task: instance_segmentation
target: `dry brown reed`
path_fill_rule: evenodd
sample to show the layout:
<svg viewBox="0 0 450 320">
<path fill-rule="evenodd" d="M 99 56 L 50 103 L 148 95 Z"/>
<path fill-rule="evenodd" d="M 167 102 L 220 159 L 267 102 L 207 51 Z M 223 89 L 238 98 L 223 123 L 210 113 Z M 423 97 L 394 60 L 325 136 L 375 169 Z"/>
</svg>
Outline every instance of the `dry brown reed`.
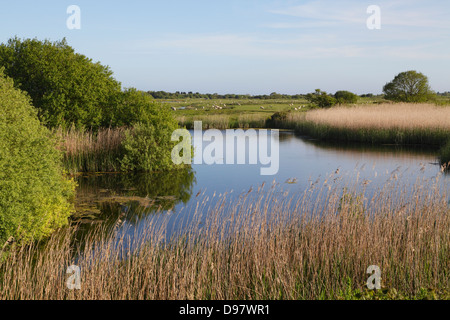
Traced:
<svg viewBox="0 0 450 320">
<path fill-rule="evenodd" d="M 334 174 L 321 184 L 314 184 L 301 195 L 288 195 L 278 187 L 262 188 L 230 201 L 227 194 L 213 197 L 200 196 L 191 209 L 186 209 L 179 218 L 179 224 L 184 226 L 183 231 L 168 240 L 167 227 L 168 217 L 166 213 L 146 218 L 145 229 L 130 239 L 135 251 L 130 249 L 128 235 L 134 230 L 129 226 L 128 233 L 119 228 L 112 233 L 101 228 L 87 237 L 82 246 L 72 241 L 76 229 L 70 228 L 54 236 L 41 247 L 28 246 L 14 250 L 5 257 L 0 267 L 0 299 L 261 299 L 348 299 L 356 297 L 358 290 L 363 291 L 368 277 L 365 270 L 374 264 L 381 268 L 383 288 L 396 289 L 396 297 L 409 298 L 417 297 L 422 288 L 432 288 L 439 293 L 449 289 L 450 251 L 450 213 L 447 196 L 437 185 L 419 181 L 412 190 L 404 190 L 394 178 L 370 196 L 368 191 L 359 192 L 330 187 L 340 178 Z M 74 263 L 81 267 L 81 290 L 68 290 L 66 268 Z"/>
<path fill-rule="evenodd" d="M 350 129 L 370 128 L 379 129 L 390 129 L 394 128 L 407 129 L 435 129 L 450 130 L 450 108 L 437 106 L 434 104 L 422 104 L 401 103 L 397 104 L 386 104 L 366 106 L 362 105 L 347 107 L 337 107 L 329 109 L 320 109 L 308 112 L 305 119 L 314 123 L 330 125 L 336 127 L 342 127 Z"/>
<path fill-rule="evenodd" d="M 70 173 L 85 172 L 106 172 L 117 171 L 119 168 L 118 158 L 120 157 L 122 150 L 122 143 L 125 136 L 126 128 L 106 128 L 95 131 L 72 128 L 70 129 L 58 129 L 54 132 L 61 142 L 60 148 L 64 153 L 64 163 L 66 168 Z"/>
</svg>

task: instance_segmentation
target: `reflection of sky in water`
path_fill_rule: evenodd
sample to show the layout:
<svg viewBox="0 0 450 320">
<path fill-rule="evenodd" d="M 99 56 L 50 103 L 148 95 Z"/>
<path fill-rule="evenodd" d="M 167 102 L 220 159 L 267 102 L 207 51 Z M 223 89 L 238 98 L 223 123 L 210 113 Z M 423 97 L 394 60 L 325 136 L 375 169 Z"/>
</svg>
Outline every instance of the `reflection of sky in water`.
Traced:
<svg viewBox="0 0 450 320">
<path fill-rule="evenodd" d="M 247 192 L 251 187 L 256 188 L 264 182 L 271 184 L 274 180 L 290 190 L 303 190 L 310 185 L 310 181 L 320 178 L 324 179 L 339 169 L 341 176 L 347 176 L 350 182 L 355 181 L 359 175 L 359 180 L 367 180 L 381 184 L 389 178 L 390 174 L 395 172 L 398 176 L 402 176 L 402 180 L 408 179 L 410 183 L 414 183 L 417 177 L 432 178 L 439 172 L 440 167 L 436 163 L 436 157 L 433 152 L 428 151 L 418 152 L 413 152 L 393 146 L 388 146 L 377 149 L 357 146 L 333 148 L 332 144 L 325 147 L 314 143 L 305 141 L 289 132 L 280 132 L 280 166 L 278 174 L 274 176 L 260 176 L 260 165 L 193 165 L 196 175 L 197 183 L 193 191 L 194 195 L 201 191 L 224 193 L 232 190 L 236 193 Z M 296 179 L 296 184 L 287 184 L 286 181 Z"/>
<path fill-rule="evenodd" d="M 449 186 L 450 175 L 440 175 L 440 167 L 437 163 L 435 151 L 419 150 L 412 148 L 400 148 L 395 146 L 371 147 L 360 145 L 347 145 L 328 143 L 322 143 L 304 140 L 290 132 L 280 132 L 280 166 L 278 174 L 274 176 L 260 176 L 260 165 L 193 165 L 197 182 L 193 187 L 191 200 L 186 204 L 177 204 L 172 212 L 165 212 L 161 213 L 171 217 L 168 227 L 168 234 L 182 226 L 188 225 L 200 202 L 209 196 L 209 204 L 204 207 L 203 211 L 208 211 L 222 194 L 227 193 L 228 203 L 232 203 L 251 189 L 255 191 L 265 182 L 265 191 L 276 182 L 277 186 L 277 195 L 281 197 L 286 196 L 286 190 L 290 196 L 302 195 L 315 181 L 319 180 L 318 186 L 323 186 L 324 182 L 329 179 L 327 186 L 341 190 L 346 187 L 364 188 L 366 196 L 370 198 L 373 194 L 388 182 L 396 188 L 400 188 L 406 193 L 410 192 L 415 184 L 423 184 L 425 180 L 434 181 L 437 176 L 441 176 L 439 184 L 447 190 Z M 132 229 L 126 232 L 132 235 L 144 230 L 147 219 L 139 222 L 133 221 Z M 125 220 L 124 229 L 130 228 L 130 223 Z M 209 142 L 203 142 L 205 147 Z"/>
</svg>

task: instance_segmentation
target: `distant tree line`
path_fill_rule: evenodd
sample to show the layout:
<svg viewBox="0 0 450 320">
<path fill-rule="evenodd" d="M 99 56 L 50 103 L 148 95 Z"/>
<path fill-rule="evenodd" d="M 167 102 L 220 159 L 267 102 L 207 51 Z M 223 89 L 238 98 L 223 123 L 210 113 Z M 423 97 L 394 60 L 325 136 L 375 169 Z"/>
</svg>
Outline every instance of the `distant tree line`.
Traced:
<svg viewBox="0 0 450 320">
<path fill-rule="evenodd" d="M 197 92 L 183 92 L 177 91 L 174 93 L 163 91 L 149 91 L 146 93 L 156 100 L 197 99 L 216 100 L 220 99 L 241 100 L 249 100 L 253 99 L 258 100 L 269 100 L 273 99 L 282 100 L 298 100 L 307 99 L 310 94 L 297 94 L 291 95 L 285 94 L 281 94 L 274 92 L 269 95 L 231 94 L 226 94 L 208 93 L 204 94 Z M 337 103 L 355 103 L 355 99 L 357 100 L 358 96 L 352 93 L 348 91 L 338 91 L 336 94 Z M 377 95 L 370 93 L 359 95 L 362 98 L 370 98 L 379 97 L 383 95 Z"/>
<path fill-rule="evenodd" d="M 147 93 L 155 99 L 165 99 L 169 100 L 176 99 L 207 99 L 211 100 L 224 99 L 234 99 L 238 100 L 255 99 L 265 100 L 276 99 L 297 100 L 305 98 L 305 95 L 301 94 L 291 95 L 284 94 L 280 94 L 275 92 L 269 95 L 231 94 L 223 94 L 223 95 L 215 93 L 211 94 L 209 93 L 205 94 L 189 92 L 178 92 L 173 93 L 162 91 L 148 91 Z"/>
</svg>

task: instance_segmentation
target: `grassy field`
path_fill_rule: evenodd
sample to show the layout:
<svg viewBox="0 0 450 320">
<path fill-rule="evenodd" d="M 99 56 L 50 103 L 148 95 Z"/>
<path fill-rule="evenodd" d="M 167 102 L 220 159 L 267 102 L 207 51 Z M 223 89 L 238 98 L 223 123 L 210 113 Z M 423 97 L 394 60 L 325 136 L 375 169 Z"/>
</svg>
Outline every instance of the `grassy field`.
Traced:
<svg viewBox="0 0 450 320">
<path fill-rule="evenodd" d="M 26 246 L 12 251 L 0 264 L 0 298 L 5 299 L 205 299 L 270 299 L 449 299 L 450 241 L 450 213 L 445 194 L 433 185 L 421 182 L 409 193 L 399 188 L 394 177 L 373 198 L 365 199 L 369 194 L 333 189 L 328 192 L 328 181 L 313 186 L 302 195 L 279 196 L 279 190 L 275 187 L 248 194 L 238 202 L 228 201 L 225 195 L 213 201 L 200 197 L 196 212 L 206 209 L 208 213 L 206 219 L 197 218 L 187 226 L 187 230 L 167 243 L 162 241 L 169 216 L 162 215 L 148 223 L 143 233 L 136 237 L 133 244 L 138 251 L 132 251 L 122 236 L 113 241 L 114 232 L 107 234 L 101 228 L 89 235 L 83 245 L 73 241 L 75 228 L 66 229 L 55 235 L 40 250 L 38 245 Z M 370 265 L 378 265 L 382 271 L 382 291 L 367 291 L 366 284 L 369 275 L 365 272 Z M 68 291 L 66 268 L 74 263 L 81 268 L 81 290 Z M 339 179 L 339 176 L 330 176 L 327 180 Z M 313 195 L 320 196 L 313 201 Z"/>
<path fill-rule="evenodd" d="M 202 121 L 204 129 L 214 128 L 219 129 L 244 128 L 264 128 L 266 120 L 270 118 L 275 112 L 292 111 L 298 110 L 309 103 L 305 100 L 213 100 L 192 99 L 183 101 L 165 101 L 175 109 L 174 114 L 181 126 L 192 129 L 194 121 Z"/>
</svg>

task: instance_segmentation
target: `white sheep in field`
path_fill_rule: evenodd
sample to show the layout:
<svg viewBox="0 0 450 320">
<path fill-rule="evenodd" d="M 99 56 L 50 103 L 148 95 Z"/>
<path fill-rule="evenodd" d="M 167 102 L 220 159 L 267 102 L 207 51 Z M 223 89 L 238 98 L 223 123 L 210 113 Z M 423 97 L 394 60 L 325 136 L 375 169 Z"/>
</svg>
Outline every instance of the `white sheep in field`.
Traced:
<svg viewBox="0 0 450 320">
<path fill-rule="evenodd" d="M 178 110 L 174 107 L 170 108 L 174 111 Z"/>
<path fill-rule="evenodd" d="M 265 109 L 263 106 L 259 107 L 263 110 Z"/>
</svg>

